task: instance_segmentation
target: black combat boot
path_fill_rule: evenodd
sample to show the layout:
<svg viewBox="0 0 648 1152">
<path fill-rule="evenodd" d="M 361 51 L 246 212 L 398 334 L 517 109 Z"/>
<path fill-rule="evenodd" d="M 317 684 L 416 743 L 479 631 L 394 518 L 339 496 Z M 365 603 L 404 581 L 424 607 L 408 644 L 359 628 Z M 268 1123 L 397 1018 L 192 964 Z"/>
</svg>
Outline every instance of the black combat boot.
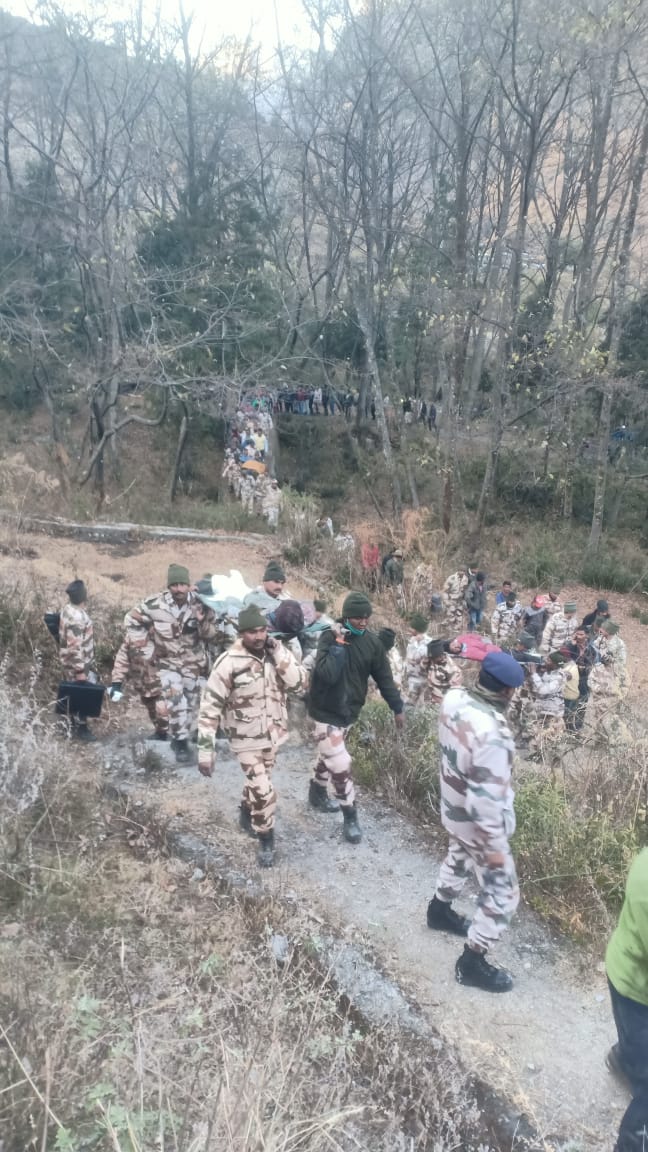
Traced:
<svg viewBox="0 0 648 1152">
<path fill-rule="evenodd" d="M 358 823 L 356 804 L 352 806 L 342 808 L 343 816 L 344 820 L 343 831 L 344 838 L 349 842 L 355 844 L 359 843 L 362 838 L 362 833 Z"/>
<path fill-rule="evenodd" d="M 155 741 L 162 742 L 168 742 L 168 731 L 156 729 L 150 738 Z"/>
<path fill-rule="evenodd" d="M 242 831 L 254 835 L 254 831 L 252 823 L 251 812 L 244 804 L 241 804 L 239 808 L 239 826 Z"/>
<path fill-rule="evenodd" d="M 427 913 L 427 924 L 429 928 L 446 931 L 462 937 L 467 937 L 470 921 L 455 911 L 448 902 L 442 901 L 435 896 L 428 904 Z"/>
<path fill-rule="evenodd" d="M 177 739 L 174 742 L 174 749 L 176 762 L 182 764 L 189 763 L 191 760 L 191 752 L 188 741 L 187 739 Z"/>
<path fill-rule="evenodd" d="M 498 968 L 490 964 L 486 959 L 485 954 L 475 951 L 465 944 L 463 953 L 456 962 L 455 971 L 457 981 L 461 984 L 478 988 L 489 992 L 500 993 L 510 991 L 513 986 L 513 977 L 507 970 Z"/>
<path fill-rule="evenodd" d="M 323 785 L 312 779 L 309 786 L 309 804 L 316 810 L 322 812 L 331 813 L 339 811 L 339 803 L 329 797 L 326 785 Z"/>
<path fill-rule="evenodd" d="M 268 832 L 259 834 L 258 838 L 259 842 L 259 850 L 257 856 L 257 861 L 260 867 L 265 868 L 272 867 L 274 862 L 274 830 Z"/>
</svg>

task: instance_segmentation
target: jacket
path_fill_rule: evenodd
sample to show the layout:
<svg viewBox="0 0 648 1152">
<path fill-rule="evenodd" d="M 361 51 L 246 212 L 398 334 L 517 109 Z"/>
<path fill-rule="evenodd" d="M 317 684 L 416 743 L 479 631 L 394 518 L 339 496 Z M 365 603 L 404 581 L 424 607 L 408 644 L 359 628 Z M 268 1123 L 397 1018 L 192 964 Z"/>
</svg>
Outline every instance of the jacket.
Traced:
<svg viewBox="0 0 648 1152">
<path fill-rule="evenodd" d="M 308 675 L 289 650 L 278 641 L 271 651 L 266 650 L 259 656 L 249 652 L 239 638 L 215 663 L 202 697 L 198 722 L 199 762 L 212 761 L 215 735 L 221 725 L 234 751 L 250 751 L 279 746 L 287 737 L 288 725 L 286 693 L 305 691 L 308 681 Z"/>
<path fill-rule="evenodd" d="M 463 843 L 481 848 L 488 852 L 507 852 L 509 838 L 515 830 L 514 799 L 511 783 L 511 773 L 515 745 L 504 713 L 477 693 L 473 694 L 462 688 L 452 688 L 444 695 L 439 716 L 439 735 L 441 802 L 441 822 L 448 832 Z"/>
<path fill-rule="evenodd" d="M 202 676 L 208 672 L 208 657 L 207 642 L 215 638 L 218 631 L 215 614 L 212 609 L 205 607 L 194 592 L 189 592 L 185 603 L 180 606 L 176 604 L 170 592 L 166 590 L 143 601 L 124 617 L 127 644 L 144 649 L 148 638 L 153 641 L 154 650 L 153 663 L 161 669 L 170 670 Z"/>
<path fill-rule="evenodd" d="M 365 702 L 369 676 L 374 679 L 384 699 L 395 714 L 401 713 L 404 705 L 393 679 L 387 654 L 377 634 L 367 630 L 359 636 L 344 630 L 345 644 L 337 643 L 338 630 L 329 629 L 323 633 L 319 641 L 308 701 L 308 711 L 311 718 L 318 722 L 344 728 L 355 722 Z"/>
<path fill-rule="evenodd" d="M 464 596 L 465 602 L 469 610 L 476 611 L 485 611 L 487 600 L 487 591 L 484 583 L 479 583 L 473 579 L 467 586 Z"/>
<path fill-rule="evenodd" d="M 94 645 L 92 621 L 83 607 L 68 602 L 61 611 L 59 625 L 59 654 L 64 674 L 74 680 L 79 675 L 87 676 L 94 671 Z"/>
</svg>

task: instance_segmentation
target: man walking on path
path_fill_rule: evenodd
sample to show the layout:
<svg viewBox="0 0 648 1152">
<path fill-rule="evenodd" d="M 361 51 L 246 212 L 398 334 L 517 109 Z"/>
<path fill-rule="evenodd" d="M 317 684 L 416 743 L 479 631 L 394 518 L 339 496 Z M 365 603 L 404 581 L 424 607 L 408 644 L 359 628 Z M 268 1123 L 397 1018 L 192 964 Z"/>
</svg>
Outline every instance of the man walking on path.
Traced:
<svg viewBox="0 0 648 1152">
<path fill-rule="evenodd" d="M 373 607 L 366 595 L 360 592 L 350 592 L 344 600 L 341 619 L 334 628 L 324 632 L 319 642 L 308 702 L 308 713 L 314 721 L 318 756 L 310 786 L 309 801 L 316 810 L 328 812 L 337 810 L 338 806 L 328 798 L 328 779 L 332 776 L 333 788 L 344 818 L 343 835 L 351 844 L 361 841 L 361 831 L 358 823 L 350 756 L 345 746 L 345 739 L 349 729 L 356 720 L 365 702 L 369 677 L 374 679 L 381 694 L 393 712 L 397 727 L 402 728 L 404 704 L 394 683 L 385 649 L 378 635 L 367 628 Z"/>
<path fill-rule="evenodd" d="M 215 757 L 214 738 L 221 724 L 246 777 L 239 819 L 242 829 L 258 836 L 260 846 L 257 860 L 262 867 L 272 866 L 274 859 L 274 819 L 276 799 L 271 777 L 278 747 L 287 739 L 288 727 L 286 696 L 288 692 L 302 693 L 307 689 L 308 675 L 293 655 L 279 640 L 268 637 L 268 622 L 258 608 L 253 605 L 241 611 L 238 622 L 238 638 L 230 648 L 218 658 L 211 673 L 201 701 L 198 725 L 198 765 L 200 773 L 209 777 L 213 774 Z"/>
<path fill-rule="evenodd" d="M 159 729 L 163 732 L 168 724 L 177 762 L 185 763 L 190 760 L 189 738 L 195 733 L 201 689 L 204 685 L 209 663 L 207 643 L 220 633 L 215 613 L 204 605 L 190 587 L 189 570 L 183 565 L 171 564 L 168 569 L 166 590 L 143 601 L 125 616 L 127 641 L 143 651 L 149 639 L 153 642 L 152 662 L 157 669 L 161 691 L 155 706 L 160 722 Z"/>
<path fill-rule="evenodd" d="M 447 691 L 441 706 L 439 722 L 439 746 L 441 762 L 441 820 L 449 836 L 449 851 L 441 866 L 434 896 L 427 907 L 427 926 L 468 938 L 455 967 L 457 982 L 492 992 L 506 992 L 514 986 L 510 972 L 491 965 L 485 956 L 506 929 L 518 905 L 519 893 L 516 871 L 509 843 L 515 828 L 511 774 L 515 746 L 505 715 L 512 693 L 523 683 L 524 671 L 510 654 L 489 652 L 482 663 L 477 685 L 471 692 L 461 687 Z M 480 889 L 475 917 L 470 923 L 452 908 L 452 901 L 461 894 L 470 869 L 476 872 Z"/>
<path fill-rule="evenodd" d="M 87 590 L 84 582 L 78 579 L 71 582 L 65 590 L 69 600 L 60 613 L 59 628 L 59 654 L 64 675 L 68 681 L 81 683 L 96 680 L 93 626 L 85 607 L 87 600 Z M 70 715 L 72 738 L 84 742 L 95 742 L 97 738 L 88 726 L 87 717 L 80 714 Z"/>
<path fill-rule="evenodd" d="M 643 848 L 630 868 L 626 886 L 625 898 L 618 925 L 611 938 L 606 952 L 606 968 L 618 1041 L 609 1052 L 606 1062 L 609 1069 L 626 1083 L 632 1094 L 632 1099 L 621 1121 L 614 1152 L 644 1152 L 648 1145 L 648 848 Z"/>
<path fill-rule="evenodd" d="M 491 618 L 491 633 L 493 642 L 501 647 L 505 647 L 513 642 L 520 627 L 522 612 L 522 607 L 515 592 L 511 590 L 507 594 L 504 602 L 498 602 Z"/>
<path fill-rule="evenodd" d="M 453 631 L 459 631 L 463 625 L 465 605 L 465 594 L 468 587 L 475 574 L 470 565 L 465 569 L 461 569 L 450 575 L 446 580 L 443 586 L 443 594 L 448 626 Z"/>
<path fill-rule="evenodd" d="M 294 599 L 289 593 L 285 591 L 286 575 L 280 563 L 276 560 L 270 560 L 266 566 L 261 584 L 247 594 L 243 602 L 243 607 L 257 606 L 265 616 L 277 608 L 280 601 Z"/>
</svg>

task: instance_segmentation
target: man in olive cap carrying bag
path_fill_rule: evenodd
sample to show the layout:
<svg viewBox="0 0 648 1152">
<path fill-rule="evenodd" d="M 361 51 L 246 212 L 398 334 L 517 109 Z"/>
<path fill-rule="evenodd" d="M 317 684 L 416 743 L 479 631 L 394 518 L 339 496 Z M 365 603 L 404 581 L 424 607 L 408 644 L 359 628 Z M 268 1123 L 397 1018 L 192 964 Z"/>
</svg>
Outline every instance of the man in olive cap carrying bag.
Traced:
<svg viewBox="0 0 648 1152">
<path fill-rule="evenodd" d="M 202 697 L 198 726 L 198 765 L 200 773 L 210 778 L 214 769 L 216 732 L 222 727 L 246 777 L 239 819 L 242 828 L 257 836 L 259 841 L 258 863 L 263 867 L 272 866 L 274 859 L 274 820 L 276 797 L 271 777 L 278 747 L 288 738 L 288 725 L 286 697 L 287 692 L 303 693 L 307 688 L 308 674 L 287 647 L 277 639 L 268 636 L 268 621 L 257 606 L 251 605 L 241 611 L 238 621 L 238 638 L 230 648 L 217 659 Z"/>
<path fill-rule="evenodd" d="M 326 629 L 319 641 L 308 704 L 309 715 L 314 720 L 318 757 L 309 791 L 309 801 L 316 810 L 330 812 L 342 809 L 344 837 L 352 844 L 361 841 L 361 831 L 358 823 L 350 756 L 345 746 L 347 732 L 358 716 L 365 702 L 369 677 L 374 679 L 381 694 L 393 712 L 397 727 L 402 728 L 404 704 L 394 683 L 386 651 L 378 635 L 367 628 L 373 607 L 366 595 L 360 592 L 350 592 L 344 601 L 341 618 L 334 628 Z M 337 802 L 331 801 L 328 796 L 328 779 L 331 776 Z"/>
<path fill-rule="evenodd" d="M 284 570 L 278 560 L 270 560 L 264 571 L 262 583 L 246 595 L 243 604 L 244 609 L 255 604 L 265 616 L 277 609 L 281 601 L 294 599 L 285 589 L 286 577 Z"/>
</svg>

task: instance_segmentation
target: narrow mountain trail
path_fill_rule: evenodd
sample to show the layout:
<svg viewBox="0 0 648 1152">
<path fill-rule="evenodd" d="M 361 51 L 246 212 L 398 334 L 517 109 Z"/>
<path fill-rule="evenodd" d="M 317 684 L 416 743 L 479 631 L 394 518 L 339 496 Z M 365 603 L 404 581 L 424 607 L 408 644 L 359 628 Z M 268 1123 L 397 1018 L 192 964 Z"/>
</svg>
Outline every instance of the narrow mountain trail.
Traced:
<svg viewBox="0 0 648 1152">
<path fill-rule="evenodd" d="M 275 780 L 279 797 L 277 829 L 278 857 L 275 869 L 261 872 L 255 864 L 255 844 L 236 827 L 243 774 L 225 742 L 219 741 L 215 776 L 205 781 L 194 766 L 178 768 L 169 749 L 158 744 L 137 742 L 126 732 L 105 749 L 107 774 L 133 802 L 175 833 L 186 833 L 223 854 L 245 882 L 275 896 L 288 896 L 306 906 L 369 955 L 459 1054 L 468 1069 L 510 1100 L 514 1111 L 527 1120 L 551 1147 L 563 1147 L 567 1140 L 582 1149 L 609 1150 L 626 1098 L 605 1068 L 604 1056 L 615 1037 L 603 971 L 563 941 L 557 940 L 533 914 L 523 909 L 497 951 L 497 959 L 513 971 L 516 981 L 512 993 L 496 997 L 457 985 L 453 966 L 462 942 L 426 927 L 425 914 L 440 860 L 422 831 L 369 797 L 360 799 L 364 840 L 355 848 L 342 841 L 340 816 L 316 814 L 305 804 L 313 747 L 289 743 L 279 755 Z M 475 895 L 473 888 L 462 909 L 469 914 Z M 160 761 L 153 769 L 145 767 L 152 755 Z"/>
</svg>

